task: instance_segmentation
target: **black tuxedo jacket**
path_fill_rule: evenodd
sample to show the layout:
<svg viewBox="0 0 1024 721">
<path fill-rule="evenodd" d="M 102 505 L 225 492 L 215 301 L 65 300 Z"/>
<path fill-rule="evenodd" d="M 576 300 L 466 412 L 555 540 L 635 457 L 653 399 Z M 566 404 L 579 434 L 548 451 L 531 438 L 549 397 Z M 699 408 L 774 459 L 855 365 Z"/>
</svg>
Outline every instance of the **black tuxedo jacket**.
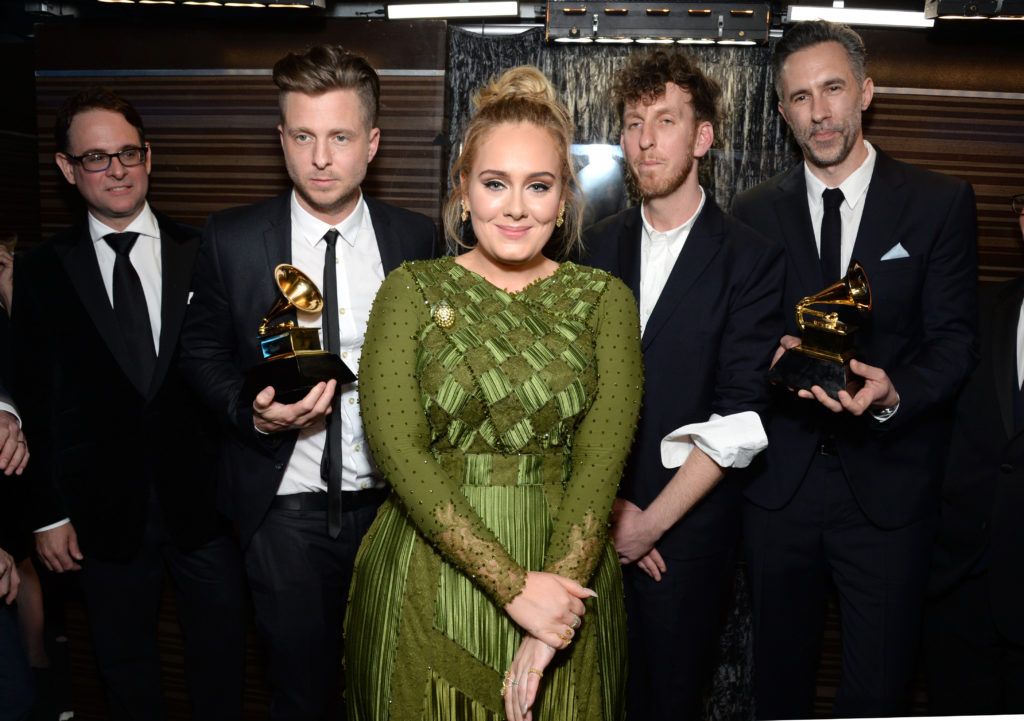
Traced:
<svg viewBox="0 0 1024 721">
<path fill-rule="evenodd" d="M 958 398 L 953 436 L 942 490 L 940 530 L 933 557 L 930 592 L 943 593 L 977 569 L 988 567 L 993 616 L 1002 633 L 1017 644 L 1024 644 L 1024 614 L 1020 613 L 1024 597 L 1024 459 L 1024 427 L 1015 423 L 1014 396 L 1017 392 L 1017 325 L 1024 292 L 1024 278 L 984 289 L 981 294 L 981 362 Z"/>
<path fill-rule="evenodd" d="M 767 369 L 783 328 L 780 298 L 784 274 L 782 248 L 724 214 L 708 195 L 645 328 L 642 343 L 644 358 L 644 393 L 639 425 L 619 495 L 644 508 L 652 502 L 676 472 L 662 466 L 660 448 L 662 437 L 685 424 L 707 421 L 712 413 L 724 416 L 745 411 L 763 412 L 768 404 Z M 658 541 L 659 552 L 675 558 L 696 557 L 731 548 L 736 541 L 742 492 L 740 482 L 730 474 Z M 640 207 L 631 208 L 588 228 L 584 241 L 589 263 L 621 278 L 631 288 L 639 303 L 642 223 Z"/>
<path fill-rule="evenodd" d="M 29 520 L 33 529 L 70 517 L 84 555 L 113 560 L 129 559 L 138 550 L 144 530 L 151 487 L 155 486 L 167 531 L 182 549 L 201 545 L 222 530 L 222 521 L 215 508 L 216 424 L 181 378 L 177 366 L 178 338 L 186 307 L 189 282 L 200 242 L 199 231 L 174 223 L 158 213 L 161 236 L 162 282 L 161 333 L 156 372 L 149 388 L 136 388 L 127 372 L 127 351 L 103 283 L 86 221 L 18 257 L 15 270 L 14 326 L 18 403 L 32 455 L 25 476 L 32 499 Z"/>
<path fill-rule="evenodd" d="M 773 510 L 786 504 L 801 483 L 824 430 L 834 433 L 842 466 L 863 511 L 874 524 L 887 528 L 900 527 L 933 512 L 950 430 L 952 398 L 976 362 L 976 222 L 973 190 L 966 182 L 899 162 L 878 151 L 852 256 L 865 267 L 874 300 L 870 323 L 858 333 L 859 359 L 886 370 L 901 398 L 898 413 L 882 424 L 868 414 L 858 418 L 846 413 L 836 415 L 784 389 L 776 389 L 768 433 L 769 447 L 754 464 L 746 496 L 757 505 Z M 786 246 L 786 276 L 783 302 L 788 334 L 800 336 L 793 310 L 799 299 L 822 290 L 820 267 L 808 206 L 803 163 L 736 197 L 733 215 Z M 899 243 L 906 257 L 883 260 Z"/>
<path fill-rule="evenodd" d="M 272 503 L 297 438 L 297 431 L 263 435 L 254 429 L 251 404 L 240 399 L 244 371 L 261 360 L 256 333 L 261 319 L 279 295 L 272 271 L 278 264 L 291 262 L 290 192 L 255 205 L 228 210 L 212 215 L 205 228 L 203 246 L 193 282 L 194 293 L 183 332 L 182 368 L 194 387 L 230 428 L 221 476 L 220 501 L 222 510 L 238 524 L 242 545 L 246 546 Z M 424 216 L 365 197 L 386 275 L 406 260 L 433 258 L 437 241 L 434 223 Z"/>
</svg>

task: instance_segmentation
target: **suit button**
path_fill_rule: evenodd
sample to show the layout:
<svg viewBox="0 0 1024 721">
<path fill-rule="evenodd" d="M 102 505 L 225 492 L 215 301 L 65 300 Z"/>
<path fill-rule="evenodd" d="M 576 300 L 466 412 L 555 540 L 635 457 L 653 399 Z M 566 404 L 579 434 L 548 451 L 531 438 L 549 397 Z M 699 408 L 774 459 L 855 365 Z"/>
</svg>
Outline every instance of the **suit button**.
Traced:
<svg viewBox="0 0 1024 721">
<path fill-rule="evenodd" d="M 277 470 L 281 470 L 284 468 L 284 464 L 282 463 L 276 463 L 275 465 L 275 469 Z"/>
<path fill-rule="evenodd" d="M 1004 473 L 1011 473 L 1015 470 L 1013 465 L 1005 463 L 1000 466 L 1000 470 Z"/>
</svg>

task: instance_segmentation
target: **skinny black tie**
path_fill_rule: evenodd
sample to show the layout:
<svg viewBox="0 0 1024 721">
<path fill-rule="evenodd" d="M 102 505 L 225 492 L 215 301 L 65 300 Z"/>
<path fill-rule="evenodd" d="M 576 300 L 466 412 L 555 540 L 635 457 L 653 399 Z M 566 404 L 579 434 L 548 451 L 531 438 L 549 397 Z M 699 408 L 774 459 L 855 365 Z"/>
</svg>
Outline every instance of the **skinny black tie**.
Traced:
<svg viewBox="0 0 1024 721">
<path fill-rule="evenodd" d="M 129 253 L 137 240 L 138 232 L 110 233 L 103 238 L 116 254 L 113 278 L 113 309 L 128 350 L 132 356 L 134 372 L 133 382 L 143 395 L 148 393 L 156 363 L 156 356 L 148 308 L 141 281 L 129 257 Z"/>
<path fill-rule="evenodd" d="M 845 197 L 839 188 L 834 189 L 826 189 L 823 193 L 824 212 L 821 229 L 820 259 L 823 283 L 826 288 L 835 282 L 842 276 L 841 259 L 841 243 L 842 227 L 840 207 Z"/>
<path fill-rule="evenodd" d="M 341 529 L 342 499 L 342 445 L 341 392 L 337 389 L 332 402 L 332 413 L 328 416 L 326 424 L 326 438 L 321 466 L 321 475 L 328 487 L 328 533 L 331 538 L 337 538 Z M 323 238 L 327 245 L 325 257 L 323 287 L 324 307 L 322 315 L 322 323 L 325 351 L 336 354 L 340 352 L 339 310 L 338 306 L 336 244 L 340 233 L 332 227 Z"/>
</svg>

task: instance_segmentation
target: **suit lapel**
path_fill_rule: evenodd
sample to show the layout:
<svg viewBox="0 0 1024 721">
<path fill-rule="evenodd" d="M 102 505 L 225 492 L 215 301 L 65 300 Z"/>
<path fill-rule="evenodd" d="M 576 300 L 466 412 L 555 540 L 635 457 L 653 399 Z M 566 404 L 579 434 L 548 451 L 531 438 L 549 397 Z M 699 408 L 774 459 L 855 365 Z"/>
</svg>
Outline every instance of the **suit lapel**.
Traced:
<svg viewBox="0 0 1024 721">
<path fill-rule="evenodd" d="M 619 276 L 623 280 L 633 293 L 638 305 L 640 301 L 642 224 L 640 206 L 636 206 L 630 212 L 628 217 L 624 223 L 617 243 L 618 249 Z"/>
<path fill-rule="evenodd" d="M 369 211 L 385 277 L 399 266 L 405 257 L 415 257 L 410 249 L 403 248 L 403 239 L 394 234 L 386 209 L 379 203 L 363 195 Z"/>
<path fill-rule="evenodd" d="M 665 325 L 668 319 L 720 249 L 723 230 L 721 212 L 711 198 L 707 195 L 704 207 L 694 223 L 646 325 L 642 339 L 642 346 L 645 351 L 655 337 Z"/>
<path fill-rule="evenodd" d="M 907 197 L 907 192 L 902 171 L 889 157 L 877 149 L 875 166 L 866 196 L 864 208 L 851 258 L 867 263 L 878 261 L 891 247 L 893 234 L 898 225 Z"/>
<path fill-rule="evenodd" d="M 798 276 L 802 295 L 809 295 L 818 292 L 823 287 L 820 262 L 807 200 L 807 192 L 803 163 L 798 163 L 779 183 L 778 188 L 780 195 L 775 204 L 777 214 L 791 261 Z"/>
<path fill-rule="evenodd" d="M 83 224 L 68 236 L 67 243 L 56 244 L 55 250 L 78 296 L 104 342 L 127 378 L 134 380 L 136 376 L 128 361 L 129 356 L 108 295 L 101 276 L 92 240 L 89 234 L 87 225 Z M 140 388 L 140 394 L 146 392 Z"/>
<path fill-rule="evenodd" d="M 1016 347 L 1017 327 L 1022 299 L 1024 299 L 1024 279 L 1020 279 L 999 293 L 998 300 L 993 307 L 992 330 L 992 351 L 993 373 L 992 381 L 995 385 L 996 396 L 999 400 L 1000 415 L 1008 438 L 1013 438 L 1018 431 L 1015 427 L 1013 390 L 1016 386 L 1017 376 L 1017 351 Z"/>
<path fill-rule="evenodd" d="M 161 238 L 162 287 L 161 292 L 161 326 L 159 348 L 156 367 L 149 392 L 150 397 L 161 387 L 173 357 L 187 306 L 193 264 L 199 241 L 198 237 L 184 238 L 178 235 L 173 225 L 164 218 L 158 216 Z"/>
</svg>

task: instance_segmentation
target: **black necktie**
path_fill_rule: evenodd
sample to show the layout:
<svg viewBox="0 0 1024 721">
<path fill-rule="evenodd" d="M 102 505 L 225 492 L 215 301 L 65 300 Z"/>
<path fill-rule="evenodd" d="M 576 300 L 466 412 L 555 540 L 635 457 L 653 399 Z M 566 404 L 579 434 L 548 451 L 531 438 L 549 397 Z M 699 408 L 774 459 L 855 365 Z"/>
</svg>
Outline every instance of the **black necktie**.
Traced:
<svg viewBox="0 0 1024 721">
<path fill-rule="evenodd" d="M 138 233 L 126 232 L 108 234 L 103 238 L 116 253 L 113 277 L 113 309 L 129 353 L 132 357 L 132 365 L 135 370 L 133 382 L 143 395 L 148 392 L 157 361 L 148 309 L 141 281 L 128 256 L 138 237 Z"/>
<path fill-rule="evenodd" d="M 326 424 L 326 438 L 321 466 L 321 475 L 327 484 L 328 492 L 328 533 L 331 538 L 336 538 L 341 531 L 342 491 L 342 453 L 341 392 L 339 387 L 332 402 L 332 413 L 328 416 Z M 336 244 L 340 233 L 332 227 L 323 238 L 327 245 L 325 257 L 323 286 L 324 308 L 322 314 L 322 325 L 325 351 L 336 354 L 340 353 L 339 311 L 338 306 Z"/>
<path fill-rule="evenodd" d="M 835 282 L 842 276 L 841 261 L 841 243 L 842 227 L 840 207 L 844 199 L 841 189 L 825 189 L 822 195 L 824 207 L 824 212 L 821 228 L 820 259 L 823 283 L 826 288 Z"/>
</svg>

